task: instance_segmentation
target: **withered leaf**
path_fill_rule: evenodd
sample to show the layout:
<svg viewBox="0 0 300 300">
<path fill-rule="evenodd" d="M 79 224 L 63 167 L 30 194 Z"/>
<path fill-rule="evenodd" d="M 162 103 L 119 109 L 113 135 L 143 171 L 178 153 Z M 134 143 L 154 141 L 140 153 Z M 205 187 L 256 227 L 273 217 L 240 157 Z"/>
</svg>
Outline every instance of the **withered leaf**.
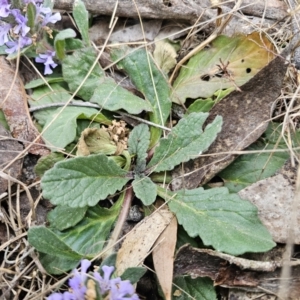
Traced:
<svg viewBox="0 0 300 300">
<path fill-rule="evenodd" d="M 117 274 L 121 275 L 127 268 L 139 266 L 150 252 L 149 252 L 151 248 L 157 239 L 165 229 L 174 217 L 172 213 L 167 209 L 161 209 L 156 211 L 149 216 L 145 218 L 142 222 L 138 223 L 130 233 L 128 233 L 118 253 L 116 261 Z"/>
<path fill-rule="evenodd" d="M 241 87 L 241 91 L 234 91 L 227 96 L 213 107 L 207 120 L 205 126 L 213 120 L 217 115 L 223 116 L 223 127 L 217 138 L 205 154 L 212 154 L 212 156 L 201 156 L 178 167 L 173 173 L 173 180 L 172 185 L 174 191 L 183 188 L 191 189 L 203 185 L 232 162 L 238 156 L 233 154 L 213 155 L 224 152 L 228 153 L 242 150 L 258 139 L 267 128 L 270 117 L 272 103 L 279 95 L 288 64 L 285 58 L 290 52 L 290 48 L 287 48 L 245 84 Z"/>
<path fill-rule="evenodd" d="M 49 150 L 42 144 L 44 144 L 41 138 L 36 139 L 40 134 L 33 124 L 28 110 L 26 93 L 22 81 L 19 76 L 15 76 L 15 70 L 9 65 L 4 56 L 0 56 L 0 61 L 0 107 L 4 114 L 11 131 L 13 137 L 23 142 L 26 147 L 28 146 L 30 142 L 36 142 L 28 150 L 30 153 L 38 155 L 44 155 L 49 154 Z"/>
</svg>

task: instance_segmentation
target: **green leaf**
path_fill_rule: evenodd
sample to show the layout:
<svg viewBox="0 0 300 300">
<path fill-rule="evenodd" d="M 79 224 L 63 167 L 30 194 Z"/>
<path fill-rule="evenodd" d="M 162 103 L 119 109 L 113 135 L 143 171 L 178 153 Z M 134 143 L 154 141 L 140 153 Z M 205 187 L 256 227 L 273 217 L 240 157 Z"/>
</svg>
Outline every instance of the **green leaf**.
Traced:
<svg viewBox="0 0 300 300">
<path fill-rule="evenodd" d="M 208 116 L 208 113 L 191 113 L 191 114 L 181 119 L 166 138 L 162 138 L 159 145 L 156 149 L 153 157 L 147 166 L 147 168 L 153 168 L 154 173 L 167 170 L 172 170 L 175 166 L 198 156 L 210 146 L 217 136 L 217 134 L 221 131 L 222 117 L 217 116 L 213 122 L 206 126 L 204 133 L 202 129 L 203 124 Z"/>
<path fill-rule="evenodd" d="M 49 229 L 44 226 L 35 226 L 29 228 L 28 235 L 28 241 L 37 251 L 51 255 L 56 255 L 54 256 L 72 260 L 81 259 L 81 255 L 72 249 L 67 245 L 54 233 Z"/>
<path fill-rule="evenodd" d="M 139 125 L 134 127 L 129 136 L 128 143 L 128 150 L 131 155 L 135 155 L 137 156 L 136 161 L 135 172 L 140 173 L 144 171 L 146 166 L 147 152 L 150 142 L 150 134 L 148 126 L 145 124 L 141 124 Z"/>
<path fill-rule="evenodd" d="M 62 68 L 64 80 L 68 83 L 71 92 L 75 92 L 76 90 L 82 83 L 87 74 L 89 73 L 91 68 L 97 57 L 94 48 L 85 48 L 74 51 L 72 55 L 68 55 L 62 62 Z M 97 63 L 88 77 L 76 95 L 87 101 L 91 98 L 95 90 L 99 84 L 99 80 L 104 77 L 104 72 L 101 68 L 99 64 Z"/>
<path fill-rule="evenodd" d="M 120 200 L 110 209 L 102 208 L 98 206 L 88 209 L 85 218 L 75 226 L 63 232 L 57 230 L 49 229 L 42 227 L 38 230 L 32 230 L 33 226 L 29 231 L 29 242 L 39 251 L 42 258 L 41 261 L 46 270 L 53 274 L 60 274 L 73 268 L 78 264 L 79 260 L 83 257 L 92 258 L 102 250 L 106 240 L 119 213 L 124 198 L 124 194 L 120 196 Z M 76 257 L 66 255 L 64 250 L 65 248 L 74 253 L 76 253 Z M 53 250 L 53 248 L 58 244 L 59 246 L 57 249 Z"/>
<path fill-rule="evenodd" d="M 39 252 L 39 259 L 41 263 L 45 269 L 49 274 L 58 275 L 63 274 L 72 269 L 76 268 L 79 263 L 80 259 L 69 259 Z"/>
<path fill-rule="evenodd" d="M 27 89 L 31 89 L 46 85 L 45 84 L 45 82 L 52 83 L 59 83 L 64 82 L 63 78 L 57 74 L 51 77 L 52 74 L 42 79 L 40 78 L 31 81 L 24 86 L 26 90 Z"/>
<path fill-rule="evenodd" d="M 59 107 L 61 108 L 56 109 L 52 117 L 48 118 L 44 128 L 48 128 L 44 130 L 42 135 L 45 142 L 48 147 L 54 147 L 63 148 L 72 142 L 73 142 L 76 137 L 77 119 L 93 119 L 93 116 L 97 115 L 98 111 L 94 108 L 80 107 L 67 107 L 63 108 Z"/>
<path fill-rule="evenodd" d="M 283 152 L 276 152 L 276 149 L 287 149 L 287 146 L 285 142 L 281 137 L 282 126 L 277 123 L 270 123 L 268 128 L 261 138 L 245 150 L 246 151 L 261 150 L 261 153 L 249 154 L 241 155 L 228 167 L 218 174 L 224 181 L 226 187 L 232 192 L 238 192 L 244 188 L 258 181 L 269 177 L 275 174 L 275 172 L 281 168 L 290 156 L 289 151 Z M 293 135 L 291 136 L 294 146 L 299 145 L 299 135 L 297 140 L 297 136 Z M 264 150 L 274 150 L 274 152 L 263 153 Z"/>
<path fill-rule="evenodd" d="M 126 269 L 122 275 L 120 276 L 122 280 L 128 280 L 133 284 L 137 283 L 142 276 L 146 273 L 147 269 L 142 267 L 133 267 Z"/>
<path fill-rule="evenodd" d="M 176 250 L 177 250 L 181 247 L 186 244 L 190 244 L 192 246 L 196 248 L 200 246 L 199 239 L 196 239 L 189 236 L 188 234 L 181 225 L 178 225 L 177 233 Z M 203 246 L 202 244 L 201 246 Z"/>
<path fill-rule="evenodd" d="M 59 60 L 63 60 L 65 56 L 65 40 L 67 39 L 76 37 L 76 32 L 72 29 L 68 28 L 59 32 L 55 37 L 54 41 L 54 45 L 56 53 L 56 55 Z"/>
<path fill-rule="evenodd" d="M 132 186 L 135 193 L 135 196 L 143 202 L 143 204 L 147 206 L 152 204 L 155 200 L 157 195 L 157 188 L 156 186 L 149 177 L 136 175 L 134 181 L 132 182 Z"/>
<path fill-rule="evenodd" d="M 83 1 L 79 0 L 75 0 L 74 4 L 73 5 L 73 16 L 79 31 L 81 35 L 82 39 L 87 46 L 90 46 L 90 41 L 88 32 L 89 28 L 89 20 L 88 11 L 87 11 Z"/>
<path fill-rule="evenodd" d="M 104 155 L 100 154 L 101 155 L 93 155 L 86 157 L 78 157 L 57 163 L 54 167 L 45 173 L 42 179 L 41 183 L 44 198 L 49 199 L 54 205 L 68 205 L 72 207 L 83 207 L 87 205 L 92 206 L 96 205 L 99 200 L 104 200 L 109 195 L 114 194 L 117 190 L 121 190 L 122 188 L 131 178 L 126 176 L 128 173 L 116 165 L 114 161 L 110 160 Z"/>
<path fill-rule="evenodd" d="M 103 80 L 99 81 L 98 86 L 95 91 L 90 101 L 91 102 L 99 104 L 103 108 L 110 111 L 114 111 L 118 110 L 123 109 L 129 113 L 134 114 L 138 114 L 144 111 L 152 111 L 152 108 L 149 102 L 138 97 L 133 94 L 115 83 L 113 79 L 109 78 L 103 78 Z"/>
<path fill-rule="evenodd" d="M 190 299 L 205 300 L 217 300 L 217 295 L 214 288 L 212 280 L 208 278 L 199 278 L 193 279 L 190 277 L 184 276 L 176 277 L 172 282 L 182 289 L 180 290 L 175 286 L 173 286 L 173 295 L 172 300 L 186 300 Z M 177 292 L 174 296 L 175 291 Z"/>
<path fill-rule="evenodd" d="M 79 39 L 70 38 L 66 40 L 65 41 L 65 50 L 68 51 L 72 51 L 84 48 L 84 43 Z"/>
<path fill-rule="evenodd" d="M 199 99 L 195 101 L 188 107 L 187 111 L 188 113 L 197 112 L 209 112 L 212 107 L 214 106 L 215 102 L 210 98 L 206 99 Z"/>
<path fill-rule="evenodd" d="M 50 84 L 51 90 L 48 86 L 44 86 L 37 88 L 35 88 L 32 95 L 30 100 L 29 98 L 29 103 L 31 108 L 50 104 L 55 103 L 67 103 L 70 98 L 70 93 L 59 84 Z M 53 119 L 54 114 L 57 110 L 57 106 L 53 108 L 47 108 L 34 112 L 34 116 L 38 121 L 40 125 L 44 126 L 48 119 Z"/>
<path fill-rule="evenodd" d="M 105 266 L 111 266 L 115 267 L 116 262 L 117 254 L 118 253 L 114 252 L 107 257 L 105 257 L 101 263 L 100 268 L 99 266 L 98 271 L 102 276 L 103 274 L 102 267 Z"/>
<path fill-rule="evenodd" d="M 207 190 L 200 188 L 189 190 L 181 190 L 174 193 L 164 191 L 162 188 L 158 187 L 158 195 L 169 201 L 168 204 L 170 209 L 176 216 L 179 224 L 183 225 L 184 228 L 191 237 L 195 237 L 199 235 L 205 245 L 211 245 L 218 251 L 225 252 L 234 255 L 240 255 L 246 252 L 264 252 L 269 250 L 275 246 L 271 236 L 267 230 L 262 224 L 257 215 L 257 208 L 248 201 L 243 200 L 236 194 L 229 194 L 228 189 L 224 187 Z"/>
<path fill-rule="evenodd" d="M 77 225 L 62 232 L 55 230 L 53 230 L 60 239 L 67 244 L 70 248 L 79 253 L 83 256 L 92 257 L 97 254 L 102 250 L 111 231 L 113 225 L 115 221 L 118 216 L 124 198 L 121 194 L 120 200 L 110 209 L 103 208 L 99 206 L 91 207 L 88 209 L 85 216 Z"/>
<path fill-rule="evenodd" d="M 152 107 L 152 112 L 149 114 L 151 122 L 161 125 L 164 125 L 170 113 L 171 108 L 170 93 L 170 88 L 166 79 L 154 63 L 151 58 L 144 49 L 133 50 L 133 51 L 129 53 L 129 47 L 124 47 L 112 51 L 112 57 L 114 61 L 122 59 L 117 65 L 125 70 L 136 87 L 144 95 L 146 100 L 149 101 Z M 160 128 L 151 127 L 150 131 L 151 133 L 151 138 L 150 147 L 153 147 L 158 141 L 162 132 Z"/>
<path fill-rule="evenodd" d="M 41 157 L 38 161 L 34 168 L 35 173 L 40 177 L 42 177 L 45 172 L 53 167 L 55 163 L 56 163 L 65 159 L 64 155 L 61 153 L 50 153 L 49 155 Z"/>
<path fill-rule="evenodd" d="M 31 28 L 31 33 L 33 33 L 34 25 L 35 27 L 36 13 L 36 8 L 35 4 L 31 3 L 29 3 L 26 8 L 26 12 L 27 18 L 28 20 L 26 25 Z"/>
<path fill-rule="evenodd" d="M 7 122 L 4 114 L 2 110 L 0 108 L 0 125 L 2 125 L 5 129 L 10 130 L 9 126 Z"/>
<path fill-rule="evenodd" d="M 58 206 L 48 213 L 47 218 L 50 223 L 51 227 L 61 231 L 74 226 L 81 221 L 84 217 L 88 208 L 87 206 L 81 208 L 77 207 L 75 208 L 63 205 L 64 206 Z"/>
</svg>

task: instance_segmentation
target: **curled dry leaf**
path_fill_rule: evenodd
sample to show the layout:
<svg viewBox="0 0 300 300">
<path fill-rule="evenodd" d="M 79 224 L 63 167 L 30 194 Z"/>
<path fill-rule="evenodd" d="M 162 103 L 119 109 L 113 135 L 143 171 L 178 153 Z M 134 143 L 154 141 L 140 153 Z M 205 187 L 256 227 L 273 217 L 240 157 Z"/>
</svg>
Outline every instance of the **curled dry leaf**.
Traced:
<svg viewBox="0 0 300 300">
<path fill-rule="evenodd" d="M 241 87 L 241 91 L 234 91 L 224 98 L 213 107 L 206 121 L 206 125 L 218 115 L 223 117 L 223 124 L 221 132 L 205 154 L 211 154 L 211 156 L 199 157 L 184 164 L 184 167 L 180 166 L 173 173 L 173 180 L 172 184 L 173 190 L 178 190 L 184 187 L 190 189 L 200 186 L 206 183 L 218 173 L 230 164 L 238 156 L 234 154 L 213 155 L 219 153 L 230 153 L 244 149 L 257 140 L 267 128 L 271 112 L 272 104 L 280 94 L 282 84 L 287 68 L 288 64 L 285 58 L 291 53 L 291 47 L 288 47 L 279 55 L 245 84 Z"/>
<path fill-rule="evenodd" d="M 116 262 L 117 274 L 120 275 L 129 267 L 135 267 L 141 265 L 141 264 L 150 252 L 150 250 L 157 239 L 169 224 L 173 218 L 173 214 L 167 209 L 159 209 L 139 223 L 134 228 L 126 237 L 118 253 Z"/>
<path fill-rule="evenodd" d="M 28 151 L 33 154 L 40 155 L 44 155 L 49 154 L 49 150 L 45 148 L 44 143 L 40 137 L 38 139 L 39 133 L 33 124 L 28 110 L 27 101 L 27 96 L 21 79 L 17 75 L 15 79 L 15 71 L 8 63 L 2 55 L 0 58 L 0 80 L 1 84 L 0 89 L 0 107 L 4 114 L 11 131 L 13 137 L 23 142 L 26 147 L 28 146 L 31 141 L 35 143 L 30 147 Z"/>
</svg>

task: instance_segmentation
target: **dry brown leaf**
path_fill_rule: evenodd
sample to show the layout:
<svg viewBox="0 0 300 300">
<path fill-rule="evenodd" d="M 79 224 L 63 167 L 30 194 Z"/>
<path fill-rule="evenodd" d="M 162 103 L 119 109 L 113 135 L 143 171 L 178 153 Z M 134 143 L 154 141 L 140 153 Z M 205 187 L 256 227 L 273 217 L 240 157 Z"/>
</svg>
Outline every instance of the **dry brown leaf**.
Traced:
<svg viewBox="0 0 300 300">
<path fill-rule="evenodd" d="M 153 251 L 152 253 L 155 271 L 166 300 L 172 300 L 172 283 L 173 275 L 174 257 L 174 253 L 176 244 L 177 228 L 178 226 L 176 217 L 174 216 L 170 223 L 163 232 L 157 241 L 155 242 Z"/>
<path fill-rule="evenodd" d="M 156 211 L 134 227 L 134 229 L 128 233 L 118 253 L 116 263 L 116 271 L 118 275 L 122 275 L 125 270 L 130 267 L 135 267 L 140 265 L 149 253 L 150 250 L 157 239 L 160 235 L 165 229 L 171 221 L 174 215 L 168 210 L 164 209 L 161 209 Z"/>
<path fill-rule="evenodd" d="M 173 180 L 172 183 L 173 190 L 178 190 L 183 188 L 192 189 L 202 185 L 206 183 L 227 166 L 238 156 L 232 152 L 243 150 L 258 139 L 267 128 L 270 118 L 271 108 L 273 103 L 280 94 L 283 81 L 288 65 L 286 59 L 291 52 L 293 45 L 290 45 L 278 56 L 246 83 L 241 86 L 241 91 L 234 91 L 225 97 L 212 108 L 204 126 L 210 123 L 217 115 L 222 116 L 223 120 L 222 130 L 208 150 L 205 155 L 189 161 L 178 167 L 172 173 Z M 213 155 L 209 156 L 206 154 L 215 154 L 218 153 L 229 153 L 231 154 Z"/>
<path fill-rule="evenodd" d="M 39 136 L 39 132 L 33 124 L 28 110 L 26 93 L 22 81 L 17 75 L 15 80 L 15 70 L 11 67 L 2 55 L 0 58 L 0 80 L 1 84 L 0 89 L 0 107 L 4 114 L 11 131 L 13 137 L 24 143 L 27 148 L 28 144 L 23 142 L 34 142 L 36 143 L 30 147 L 29 152 L 38 155 L 44 155 L 49 154 L 49 150 L 44 146 L 44 143 L 41 138 L 34 140 Z M 13 87 L 11 88 L 12 83 Z"/>
</svg>

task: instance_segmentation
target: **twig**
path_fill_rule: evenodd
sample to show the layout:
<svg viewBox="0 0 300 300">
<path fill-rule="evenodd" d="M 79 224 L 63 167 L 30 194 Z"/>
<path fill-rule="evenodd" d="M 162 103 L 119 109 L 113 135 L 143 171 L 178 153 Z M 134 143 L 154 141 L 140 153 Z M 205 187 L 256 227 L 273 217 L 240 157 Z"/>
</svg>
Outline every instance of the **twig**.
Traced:
<svg viewBox="0 0 300 300">
<path fill-rule="evenodd" d="M 120 111 L 114 111 L 117 113 L 122 116 L 126 116 L 127 117 L 149 125 L 155 127 L 168 131 L 171 131 L 171 129 L 167 127 L 157 124 L 154 123 L 143 119 Z M 62 103 L 58 102 L 59 103 L 53 103 L 32 107 L 28 111 L 33 112 L 49 108 L 60 107 L 62 107 L 66 105 L 66 103 Z M 93 103 L 87 102 L 76 102 L 70 101 L 67 106 L 87 107 L 99 109 L 103 109 L 98 105 Z M 118 118 L 120 117 L 115 117 Z"/>
</svg>

